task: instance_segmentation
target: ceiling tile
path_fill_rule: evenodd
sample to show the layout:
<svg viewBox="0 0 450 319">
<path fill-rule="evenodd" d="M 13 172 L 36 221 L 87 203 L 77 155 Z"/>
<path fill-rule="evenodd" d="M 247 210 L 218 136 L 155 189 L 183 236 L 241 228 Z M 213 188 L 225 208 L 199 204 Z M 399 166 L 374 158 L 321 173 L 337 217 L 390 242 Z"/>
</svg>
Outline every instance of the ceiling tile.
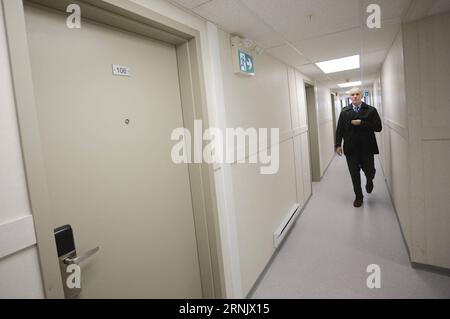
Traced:
<svg viewBox="0 0 450 319">
<path fill-rule="evenodd" d="M 252 30 L 249 30 L 243 33 L 238 33 L 240 34 L 244 37 L 251 39 L 261 47 L 265 49 L 276 47 L 277 47 L 284 44 L 285 42 L 275 33 L 269 30 L 264 30 L 257 28 L 256 28 Z"/>
<path fill-rule="evenodd" d="M 188 9 L 192 9 L 201 5 L 205 3 L 211 1 L 209 0 L 168 0 L 168 1 L 179 5 L 183 7 Z"/>
<path fill-rule="evenodd" d="M 309 63 L 309 61 L 298 53 L 291 47 L 288 45 L 285 45 L 277 47 L 268 49 L 267 48 L 266 52 L 278 59 L 294 67 L 299 68 L 303 65 Z"/>
<path fill-rule="evenodd" d="M 237 0 L 243 3 L 288 40 L 294 42 L 355 27 L 360 25 L 361 19 L 354 17 L 359 17 L 359 9 L 358 0 L 304 0 L 300 1 L 296 0 Z"/>
<path fill-rule="evenodd" d="M 300 72 L 314 80 L 319 81 L 326 81 L 331 79 L 326 75 L 314 64 L 308 64 L 300 67 L 298 69 Z"/>
<path fill-rule="evenodd" d="M 260 26 L 262 23 L 249 12 L 242 9 L 237 2 L 233 1 L 214 0 L 206 3 L 192 10 L 203 17 L 217 24 L 230 33 L 242 33 Z"/>
<path fill-rule="evenodd" d="M 234 34 L 251 39 L 259 45 L 264 48 L 272 47 L 284 44 L 284 40 L 280 39 L 278 34 L 260 20 L 251 12 L 237 1 L 213 0 L 193 9 L 194 12 L 208 20 L 213 22 L 220 26 L 229 33 Z"/>
<path fill-rule="evenodd" d="M 359 28 L 355 28 L 351 30 L 306 40 L 294 43 L 295 47 L 304 54 L 313 62 L 319 62 L 359 54 L 361 45 L 361 33 Z"/>
<path fill-rule="evenodd" d="M 387 50 L 391 47 L 395 37 L 400 28 L 400 23 L 396 22 L 392 23 L 385 23 L 381 29 L 371 29 L 365 28 L 362 32 L 360 27 L 334 34 L 307 40 L 304 40 L 294 44 L 297 49 L 313 62 L 319 62 L 363 53 L 364 54 L 380 51 Z"/>
</svg>

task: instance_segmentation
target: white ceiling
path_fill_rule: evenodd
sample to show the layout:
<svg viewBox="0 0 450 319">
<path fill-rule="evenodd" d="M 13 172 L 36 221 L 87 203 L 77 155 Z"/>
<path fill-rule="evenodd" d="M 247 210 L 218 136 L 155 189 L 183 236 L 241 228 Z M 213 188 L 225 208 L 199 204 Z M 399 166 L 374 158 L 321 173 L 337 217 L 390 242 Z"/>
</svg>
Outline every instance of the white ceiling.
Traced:
<svg viewBox="0 0 450 319">
<path fill-rule="evenodd" d="M 450 0 L 167 0 L 172 3 L 198 15 L 218 25 L 224 30 L 232 34 L 251 39 L 272 56 L 296 68 L 309 77 L 337 91 L 337 84 L 348 81 L 363 80 L 363 86 L 373 83 L 390 48 L 400 28 L 401 22 L 410 21 L 434 14 L 450 11 Z M 341 72 L 326 75 L 313 63 L 347 56 L 361 54 L 361 69 Z M 382 29 L 367 29 L 365 22 L 369 14 L 365 10 L 369 4 L 378 4 L 381 8 Z"/>
</svg>

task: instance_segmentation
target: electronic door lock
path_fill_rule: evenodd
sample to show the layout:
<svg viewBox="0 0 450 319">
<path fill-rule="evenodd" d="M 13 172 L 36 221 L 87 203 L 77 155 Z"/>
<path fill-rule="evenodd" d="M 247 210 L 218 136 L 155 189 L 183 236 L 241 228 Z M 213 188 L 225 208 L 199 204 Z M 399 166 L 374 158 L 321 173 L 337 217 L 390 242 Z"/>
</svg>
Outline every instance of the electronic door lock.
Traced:
<svg viewBox="0 0 450 319">
<path fill-rule="evenodd" d="M 99 247 L 94 248 L 79 256 L 78 256 L 76 251 L 73 233 L 72 229 L 70 225 L 65 225 L 55 229 L 54 232 L 60 268 L 63 283 L 65 298 L 68 299 L 76 298 L 81 292 L 81 286 L 77 287 L 69 287 L 68 280 L 72 274 L 69 267 L 75 265 L 79 266 L 83 262 L 89 259 L 99 251 Z M 81 276 L 81 269 L 78 267 L 79 273 L 77 274 Z M 81 284 L 81 277 L 77 279 Z"/>
</svg>

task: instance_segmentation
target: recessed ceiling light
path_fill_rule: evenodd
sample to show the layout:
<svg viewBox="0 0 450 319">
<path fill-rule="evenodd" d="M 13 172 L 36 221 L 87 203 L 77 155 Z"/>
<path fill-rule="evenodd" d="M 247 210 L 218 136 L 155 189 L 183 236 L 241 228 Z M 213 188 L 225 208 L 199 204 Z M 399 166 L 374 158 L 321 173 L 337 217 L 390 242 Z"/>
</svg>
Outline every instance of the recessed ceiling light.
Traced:
<svg viewBox="0 0 450 319">
<path fill-rule="evenodd" d="M 316 63 L 317 66 L 326 74 L 338 72 L 348 70 L 356 69 L 360 68 L 360 57 L 359 55 L 356 55 L 352 56 L 326 61 Z"/>
<path fill-rule="evenodd" d="M 363 83 L 360 81 L 356 81 L 354 82 L 349 82 L 338 84 L 339 87 L 344 88 L 358 86 L 359 86 Z"/>
</svg>

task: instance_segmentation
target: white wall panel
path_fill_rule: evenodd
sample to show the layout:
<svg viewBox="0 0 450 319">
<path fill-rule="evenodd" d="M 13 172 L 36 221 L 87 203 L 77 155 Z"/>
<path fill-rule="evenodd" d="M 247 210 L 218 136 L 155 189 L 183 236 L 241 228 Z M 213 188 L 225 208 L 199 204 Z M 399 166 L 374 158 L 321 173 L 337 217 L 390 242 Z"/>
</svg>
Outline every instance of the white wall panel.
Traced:
<svg viewBox="0 0 450 319">
<path fill-rule="evenodd" d="M 392 196 L 394 201 L 395 207 L 397 211 L 405 238 L 407 243 L 411 243 L 411 215 L 409 209 L 409 183 L 408 148 L 408 144 L 406 140 L 394 130 L 390 128 L 391 156 L 390 160 L 391 166 L 391 174 L 390 179 Z"/>
<path fill-rule="evenodd" d="M 450 89 L 450 65 L 448 57 L 450 50 L 450 39 L 447 34 L 450 27 L 450 14 L 447 13 L 404 24 L 384 62 L 381 76 L 382 106 L 385 130 L 382 136 L 382 160 L 389 187 L 411 255 L 411 261 L 450 269 L 450 208 L 448 201 L 450 178 L 448 167 L 450 160 L 450 112 L 448 107 L 450 99 L 447 93 Z"/>
<path fill-rule="evenodd" d="M 232 166 L 232 171 L 236 216 L 237 223 L 242 276 L 242 285 L 244 294 L 248 293 L 274 252 L 273 234 L 289 211 L 296 202 L 295 166 L 292 141 L 291 139 L 280 145 L 280 169 L 278 173 L 273 175 L 259 175 L 259 164 L 236 164 Z"/>
<path fill-rule="evenodd" d="M 31 247 L 18 252 L 0 261 L 0 299 L 39 299 L 44 298 L 44 294 L 39 267 L 37 251 L 36 247 Z"/>
<path fill-rule="evenodd" d="M 303 207 L 307 199 L 305 196 L 305 182 L 304 180 L 305 178 L 303 170 L 304 170 L 304 166 L 302 162 L 302 154 L 301 135 L 299 135 L 294 137 L 293 141 L 295 165 L 296 181 L 297 202 L 300 204 L 300 207 Z"/>
<path fill-rule="evenodd" d="M 400 32 L 397 36 L 394 43 L 387 56 L 383 66 L 382 81 L 383 85 L 382 89 L 383 93 L 383 98 L 384 114 L 385 118 L 404 128 L 407 127 L 407 107 L 405 101 L 405 75 L 403 53 L 402 33 Z"/>
<path fill-rule="evenodd" d="M 289 91 L 290 98 L 291 112 L 292 125 L 291 129 L 295 130 L 296 129 L 301 127 L 300 111 L 300 107 L 299 103 L 302 102 L 299 100 L 298 91 L 296 77 L 296 73 L 294 69 L 289 67 L 288 69 Z"/>
<path fill-rule="evenodd" d="M 415 22 L 404 25 L 405 71 L 407 75 L 406 88 L 406 95 L 408 103 L 411 168 L 410 172 L 411 188 L 411 203 L 413 243 L 412 256 L 414 261 L 450 269 L 450 240 L 448 236 L 450 232 L 450 211 L 448 205 L 449 184 L 448 165 L 450 161 L 449 145 L 450 137 L 450 114 L 449 107 L 450 99 L 448 94 L 442 93 L 450 91 L 450 65 L 448 57 L 450 50 L 450 40 L 447 33 L 450 28 L 450 13 L 440 14 Z"/>
<path fill-rule="evenodd" d="M 426 130 L 430 128 L 436 132 L 440 127 L 445 132 L 450 132 L 450 126 L 449 122 L 450 116 L 450 94 L 448 94 L 450 85 L 450 38 L 449 34 L 450 26 L 450 14 L 439 15 L 420 21 L 418 26 L 420 67 L 420 84 L 421 88 L 422 116 L 423 128 Z M 450 134 L 445 137 L 450 138 Z"/>
<path fill-rule="evenodd" d="M 2 141 L 0 145 L 0 228 L 2 231 L 0 249 L 0 298 L 43 298 L 43 289 L 37 255 L 37 250 L 35 246 L 34 232 L 31 216 L 21 150 L 13 92 L 3 17 L 2 6 L 0 6 L 0 68 L 3 72 L 0 72 L 0 134 Z M 18 220 L 25 220 L 25 223 L 15 222 Z M 27 247 L 26 251 L 16 252 Z"/>
<path fill-rule="evenodd" d="M 411 236 L 410 232 L 411 224 L 411 218 L 409 210 L 409 174 L 408 141 L 404 133 L 407 128 L 407 111 L 405 99 L 405 82 L 402 34 L 398 33 L 394 43 L 389 51 L 382 68 L 381 79 L 383 96 L 381 103 L 383 106 L 383 144 L 380 150 L 383 161 L 383 167 L 384 171 L 395 207 L 398 214 L 402 230 L 408 245 L 411 246 Z"/>
<path fill-rule="evenodd" d="M 449 268 L 450 262 L 450 203 L 449 199 L 450 189 L 450 171 L 448 167 L 450 156 L 450 140 L 437 140 L 435 141 L 428 141 L 424 142 L 424 149 L 425 203 L 426 223 L 425 223 L 427 238 L 427 261 L 432 265 Z"/>
</svg>

